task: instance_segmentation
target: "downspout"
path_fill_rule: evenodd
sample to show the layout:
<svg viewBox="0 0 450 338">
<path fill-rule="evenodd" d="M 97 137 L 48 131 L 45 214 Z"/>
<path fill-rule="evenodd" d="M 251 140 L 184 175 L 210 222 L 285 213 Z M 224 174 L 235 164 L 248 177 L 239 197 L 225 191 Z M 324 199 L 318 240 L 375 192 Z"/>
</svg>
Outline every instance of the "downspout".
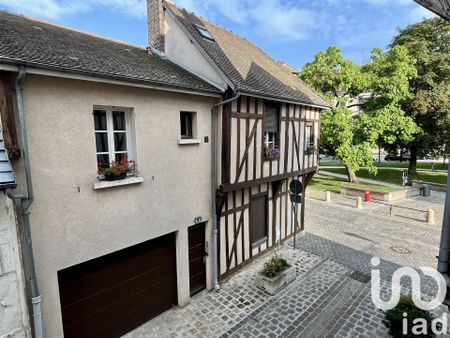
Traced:
<svg viewBox="0 0 450 338">
<path fill-rule="evenodd" d="M 448 288 L 450 285 L 450 279 L 448 273 L 448 267 L 450 255 L 449 256 L 450 248 L 450 165 L 449 165 L 447 181 L 446 195 L 444 207 L 444 212 L 443 223 L 441 232 L 440 251 L 439 249 L 438 263 L 437 270 L 443 275 L 446 280 Z"/>
<path fill-rule="evenodd" d="M 242 95 L 238 93 L 233 97 L 221 102 L 211 107 L 211 209 L 213 221 L 212 228 L 212 250 L 213 272 L 213 287 L 216 291 L 220 289 L 219 283 L 218 260 L 218 234 L 217 217 L 216 194 L 216 190 L 218 185 L 217 172 L 217 155 L 216 146 L 217 148 L 216 116 L 219 107 L 238 99 Z"/>
<path fill-rule="evenodd" d="M 25 121 L 25 115 L 23 101 L 23 81 L 25 77 L 25 68 L 21 66 L 17 77 L 15 86 L 17 105 L 18 110 L 21 136 L 22 154 L 23 157 L 27 194 L 19 194 L 10 189 L 7 192 L 8 197 L 14 200 L 19 200 L 22 208 L 22 215 L 26 250 L 28 277 L 30 282 L 33 311 L 34 334 L 36 338 L 43 338 L 41 311 L 41 297 L 37 282 L 30 227 L 30 207 L 34 199 L 30 165 L 26 126 Z"/>
</svg>

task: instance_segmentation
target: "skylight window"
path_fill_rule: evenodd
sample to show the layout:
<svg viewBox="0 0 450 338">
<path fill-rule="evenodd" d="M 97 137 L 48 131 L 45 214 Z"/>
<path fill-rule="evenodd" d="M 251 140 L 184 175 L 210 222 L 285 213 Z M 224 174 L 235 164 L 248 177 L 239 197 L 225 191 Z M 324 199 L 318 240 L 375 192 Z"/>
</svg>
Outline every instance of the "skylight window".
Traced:
<svg viewBox="0 0 450 338">
<path fill-rule="evenodd" d="M 210 32 L 204 27 L 199 25 L 194 25 L 195 27 L 201 35 L 203 37 L 211 41 L 214 41 L 214 39 Z"/>
</svg>

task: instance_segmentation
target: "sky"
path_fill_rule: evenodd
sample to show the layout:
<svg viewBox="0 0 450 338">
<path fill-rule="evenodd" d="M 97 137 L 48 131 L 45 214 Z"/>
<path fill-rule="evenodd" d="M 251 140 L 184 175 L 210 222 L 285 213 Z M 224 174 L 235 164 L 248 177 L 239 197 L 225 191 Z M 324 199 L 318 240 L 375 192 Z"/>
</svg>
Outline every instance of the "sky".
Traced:
<svg viewBox="0 0 450 338">
<path fill-rule="evenodd" d="M 334 44 L 343 50 L 344 56 L 358 63 L 362 63 L 369 60 L 371 49 L 377 47 L 385 49 L 396 34 L 398 29 L 426 18 L 433 17 L 432 13 L 411 0 L 227 0 L 174 0 L 175 4 L 194 12 L 252 41 L 276 59 L 290 64 L 297 68 L 314 59 L 314 54 Z M 147 46 L 146 0 L 0 0 L 0 8 L 101 35 L 118 39 L 142 46 Z"/>
</svg>

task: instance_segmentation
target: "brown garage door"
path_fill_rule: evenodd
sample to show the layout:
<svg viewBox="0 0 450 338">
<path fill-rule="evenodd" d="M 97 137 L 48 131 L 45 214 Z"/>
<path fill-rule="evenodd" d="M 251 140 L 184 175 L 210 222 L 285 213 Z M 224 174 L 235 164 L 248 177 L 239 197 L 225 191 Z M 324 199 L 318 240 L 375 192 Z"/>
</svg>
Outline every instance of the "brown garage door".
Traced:
<svg viewBox="0 0 450 338">
<path fill-rule="evenodd" d="M 174 234 L 170 234 L 66 269 L 59 271 L 58 275 L 63 322 L 65 338 L 76 337 L 119 337 L 163 312 L 177 303 L 175 240 Z"/>
</svg>

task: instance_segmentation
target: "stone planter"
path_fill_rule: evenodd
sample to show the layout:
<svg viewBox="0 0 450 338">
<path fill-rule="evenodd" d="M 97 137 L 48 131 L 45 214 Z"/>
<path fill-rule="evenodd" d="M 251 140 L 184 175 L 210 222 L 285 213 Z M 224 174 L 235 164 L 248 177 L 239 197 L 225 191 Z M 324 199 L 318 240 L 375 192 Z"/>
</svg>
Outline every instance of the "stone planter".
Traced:
<svg viewBox="0 0 450 338">
<path fill-rule="evenodd" d="M 295 280 L 296 276 L 296 270 L 295 266 L 290 266 L 284 270 L 277 276 L 271 278 L 266 276 L 261 272 L 257 274 L 256 279 L 256 286 L 261 289 L 270 294 L 273 295 L 277 293 L 290 283 Z"/>
</svg>

